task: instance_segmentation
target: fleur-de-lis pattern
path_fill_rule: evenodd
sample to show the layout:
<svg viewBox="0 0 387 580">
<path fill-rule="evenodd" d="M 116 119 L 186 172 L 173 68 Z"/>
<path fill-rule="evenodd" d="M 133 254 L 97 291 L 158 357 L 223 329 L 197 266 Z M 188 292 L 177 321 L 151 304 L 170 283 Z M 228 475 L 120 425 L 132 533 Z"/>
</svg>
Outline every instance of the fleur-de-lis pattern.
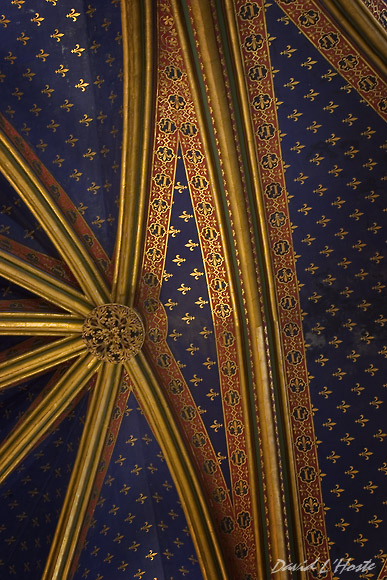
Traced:
<svg viewBox="0 0 387 580">
<path fill-rule="evenodd" d="M 384 565 L 386 518 L 386 430 L 384 418 L 386 341 L 384 207 L 386 141 L 381 124 L 387 115 L 386 85 L 378 74 L 314 0 L 234 1 L 234 23 L 240 39 L 238 67 L 227 66 L 220 1 L 211 0 L 216 40 L 230 103 L 237 108 L 231 69 L 243 66 L 240 86 L 246 91 L 257 162 L 277 309 L 285 387 L 283 411 L 287 410 L 305 554 L 308 560 L 346 557 L 377 562 L 375 578 Z M 240 385 L 257 329 L 248 328 L 239 345 L 237 304 L 242 306 L 244 288 L 233 284 L 240 257 L 226 248 L 234 242 L 219 215 L 210 162 L 218 147 L 209 155 L 182 39 L 170 1 L 154 2 L 156 55 L 152 143 L 149 147 L 149 186 L 135 306 L 145 321 L 145 356 L 152 366 L 193 466 L 233 580 L 251 580 L 257 577 L 256 539 L 268 518 L 270 483 L 259 470 L 260 427 L 246 410 L 252 402 Z M 121 169 L 123 59 L 120 2 L 7 0 L 0 14 L 1 129 L 63 213 L 110 285 L 112 279 Z M 131 578 L 201 578 L 199 564 L 172 478 L 160 449 L 137 402 L 135 388 L 124 373 L 112 416 L 70 575 L 77 580 L 127 576 Z M 82 428 L 88 398 L 80 396 L 2 488 L 5 508 L 0 530 L 0 574 L 34 580 L 41 576 Z M 75 277 L 10 184 L 0 174 L 0 250 L 79 290 Z M 65 362 L 51 372 L 0 392 L 0 413 L 4 421 L 3 438 L 22 422 L 24 413 L 39 402 L 70 366 Z M 7 312 L 63 312 L 41 298 L 2 278 L 0 310 Z M 1 337 L 0 362 L 54 341 L 53 337 Z M 201 69 L 206 64 L 202 46 L 194 42 L 203 96 L 211 93 Z M 264 533 L 261 540 L 266 569 L 276 542 Z M 387 18 L 380 1 L 364 2 L 384 25 Z M 280 483 L 285 525 L 290 514 L 285 477 Z M 185 0 L 187 29 L 195 22 L 195 2 Z M 239 136 L 240 110 L 229 110 L 235 132 Z M 271 373 L 274 412 L 281 395 L 276 392 L 275 373 Z M 246 426 L 257 431 L 254 458 Z M 216 123 L 207 104 L 208 135 Z M 220 184 L 226 159 L 218 159 Z M 243 174 L 243 152 L 236 144 Z M 231 193 L 224 191 L 224 213 Z M 242 297 L 231 294 L 238 287 Z"/>
<path fill-rule="evenodd" d="M 116 227 L 120 177 L 122 125 L 122 59 L 120 10 L 119 2 L 108 2 L 103 6 L 91 0 L 85 10 L 82 2 L 76 0 L 71 8 L 63 2 L 35 2 L 26 9 L 24 3 L 6 2 L 3 8 L 8 13 L 2 20 L 2 50 L 0 56 L 2 111 L 15 127 L 37 151 L 41 159 L 68 194 L 76 207 L 84 203 L 84 217 L 108 254 L 112 254 Z"/>
</svg>

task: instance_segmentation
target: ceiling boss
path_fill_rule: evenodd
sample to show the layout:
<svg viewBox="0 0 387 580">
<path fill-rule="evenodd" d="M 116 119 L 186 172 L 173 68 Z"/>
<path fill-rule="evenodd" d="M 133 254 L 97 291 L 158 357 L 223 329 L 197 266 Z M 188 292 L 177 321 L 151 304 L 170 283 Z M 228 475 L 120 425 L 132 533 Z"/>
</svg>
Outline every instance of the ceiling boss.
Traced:
<svg viewBox="0 0 387 580">
<path fill-rule="evenodd" d="M 121 363 L 135 356 L 140 350 L 143 344 L 145 332 L 143 324 L 138 314 L 133 308 L 115 303 L 110 303 L 95 307 L 87 317 L 83 325 L 82 334 L 83 339 L 87 346 L 89 352 L 100 360 L 106 361 L 112 363 Z"/>
</svg>

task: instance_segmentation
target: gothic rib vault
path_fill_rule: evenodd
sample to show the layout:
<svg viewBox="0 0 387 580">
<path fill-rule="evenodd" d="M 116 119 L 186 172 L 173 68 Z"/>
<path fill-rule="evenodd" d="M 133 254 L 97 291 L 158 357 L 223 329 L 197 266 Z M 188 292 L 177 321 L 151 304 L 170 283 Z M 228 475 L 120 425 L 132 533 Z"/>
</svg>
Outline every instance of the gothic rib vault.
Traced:
<svg viewBox="0 0 387 580">
<path fill-rule="evenodd" d="M 4 517 L 0 523 L 1 577 L 50 580 L 127 578 L 252 580 L 264 578 L 334 578 L 334 560 L 343 557 L 374 562 L 374 580 L 382 580 L 387 558 L 383 537 L 387 519 L 383 484 L 386 477 L 383 368 L 386 352 L 383 305 L 385 286 L 383 223 L 386 142 L 382 127 L 387 111 L 384 50 L 386 13 L 381 2 L 355 2 L 356 12 L 349 23 L 347 2 L 248 1 L 113 0 L 109 3 L 55 0 L 8 0 L 0 16 L 0 25 L 5 40 L 0 57 L 1 104 L 0 119 L 1 218 L 0 223 L 1 329 L 0 382 L 3 417 L 0 463 Z M 309 572 L 271 572 L 278 561 L 318 563 Z"/>
</svg>

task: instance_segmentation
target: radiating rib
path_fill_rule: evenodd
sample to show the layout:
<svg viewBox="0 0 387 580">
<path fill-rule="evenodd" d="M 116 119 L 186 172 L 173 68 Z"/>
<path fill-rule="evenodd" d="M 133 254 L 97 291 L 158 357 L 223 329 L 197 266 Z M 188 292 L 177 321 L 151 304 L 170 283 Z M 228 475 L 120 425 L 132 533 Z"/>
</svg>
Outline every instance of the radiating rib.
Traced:
<svg viewBox="0 0 387 580">
<path fill-rule="evenodd" d="M 151 0 L 134 0 L 121 3 L 122 9 L 123 50 L 124 64 L 124 104 L 122 166 L 120 193 L 120 210 L 115 251 L 115 266 L 112 295 L 113 301 L 132 306 L 139 264 L 142 232 L 142 224 L 146 225 L 145 212 L 145 203 L 148 179 L 149 147 L 151 140 L 152 114 L 153 73 L 152 4 Z"/>
<path fill-rule="evenodd" d="M 0 169 L 24 201 L 63 259 L 67 263 L 83 291 L 90 299 L 95 306 L 108 301 L 109 292 L 100 273 L 89 255 L 50 195 L 16 149 L 0 130 Z"/>
<path fill-rule="evenodd" d="M 142 407 L 161 448 L 173 478 L 183 506 L 192 537 L 199 559 L 202 564 L 202 572 L 204 580 L 230 580 L 214 527 L 212 517 L 204 495 L 195 469 L 168 403 L 153 372 L 149 365 L 143 352 L 140 352 L 135 358 L 125 363 L 125 368 L 135 388 L 134 392 Z"/>
<path fill-rule="evenodd" d="M 100 371 L 91 399 L 80 444 L 57 527 L 43 575 L 41 580 L 65 580 L 68 576 L 80 531 L 93 488 L 94 481 L 103 448 L 116 398 L 121 381 L 122 365 L 114 365 L 105 362 Z"/>
<path fill-rule="evenodd" d="M 21 381 L 35 374 L 43 372 L 54 366 L 77 356 L 86 350 L 86 346 L 82 338 L 76 338 L 72 337 L 62 339 L 48 344 L 21 355 L 11 358 L 0 364 L 0 388 L 6 387 Z"/>
<path fill-rule="evenodd" d="M 0 335 L 31 335 L 54 336 L 64 336 L 81 333 L 84 320 L 75 316 L 62 314 L 54 314 L 38 312 L 0 312 Z"/>
<path fill-rule="evenodd" d="M 92 310 L 94 306 L 87 298 L 71 287 L 57 280 L 57 279 L 12 255 L 0 249 L 0 276 L 4 277 L 8 280 L 49 301 L 60 307 L 75 313 L 85 316 Z"/>
<path fill-rule="evenodd" d="M 12 431 L 8 438 L 4 441 L 0 448 L 0 483 L 19 465 L 38 442 L 41 437 L 45 435 L 71 402 L 75 398 L 97 370 L 101 363 L 91 355 L 82 355 L 66 372 L 40 402 L 36 407 L 26 414 L 22 423 Z"/>
</svg>

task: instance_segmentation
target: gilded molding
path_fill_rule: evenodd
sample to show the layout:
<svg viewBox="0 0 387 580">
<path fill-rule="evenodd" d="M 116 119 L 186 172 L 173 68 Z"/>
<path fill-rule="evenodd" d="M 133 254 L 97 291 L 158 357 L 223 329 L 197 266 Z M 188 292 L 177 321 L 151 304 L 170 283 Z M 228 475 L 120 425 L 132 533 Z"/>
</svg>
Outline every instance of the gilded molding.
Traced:
<svg viewBox="0 0 387 580">
<path fill-rule="evenodd" d="M 19 312 L 0 312 L 0 335 L 26 335 L 63 336 L 74 334 L 82 333 L 83 319 L 75 316 L 62 314 L 52 314 L 44 312 Z"/>
<path fill-rule="evenodd" d="M 213 523 L 209 508 L 204 497 L 192 460 L 183 441 L 170 407 L 150 366 L 144 354 L 140 352 L 137 357 L 123 364 L 134 386 L 134 392 L 157 439 L 169 468 L 179 494 L 201 567 L 204 580 L 230 580 Z"/>
<path fill-rule="evenodd" d="M 263 274 L 266 281 L 270 312 L 266 313 L 271 322 L 276 359 L 276 364 L 281 392 L 282 413 L 283 417 L 283 427 L 285 431 L 285 441 L 290 469 L 289 476 L 291 490 L 293 511 L 292 516 L 294 523 L 294 535 L 297 545 L 298 555 L 301 562 L 304 558 L 303 539 L 301 533 L 301 515 L 298 507 L 297 496 L 296 467 L 294 462 L 291 441 L 291 426 L 287 416 L 286 393 L 286 386 L 283 355 L 281 347 L 281 338 L 274 277 L 271 258 L 270 244 L 265 217 L 265 208 L 258 165 L 254 131 L 251 122 L 249 100 L 245 83 L 242 59 L 239 49 L 239 36 L 234 15 L 234 3 L 230 0 L 225 0 L 225 17 L 227 25 L 227 32 L 231 40 L 229 45 L 235 71 L 234 79 L 237 87 L 243 126 L 243 134 L 250 164 L 247 169 L 250 173 L 256 207 L 256 211 L 260 232 L 260 241 L 262 248 Z M 277 499 L 277 518 L 281 516 Z M 254 303 L 250 303 L 250 308 L 254 308 Z M 249 297 L 245 298 L 249 303 Z M 274 524 L 274 535 L 276 529 Z"/>
<path fill-rule="evenodd" d="M 213 31 L 208 31 L 207 27 L 212 25 L 212 18 L 208 5 L 192 3 L 192 15 L 195 20 L 195 27 L 202 57 L 208 92 L 218 140 L 217 145 L 221 158 L 227 160 L 222 167 L 226 189 L 233 192 L 229 199 L 233 225 L 234 240 L 230 239 L 229 244 L 236 244 L 243 283 L 250 330 L 252 334 L 251 348 L 252 352 L 260 421 L 265 478 L 270 485 L 270 492 L 266 494 L 269 505 L 270 532 L 275 541 L 273 548 L 273 559 L 283 558 L 286 553 L 284 528 L 277 458 L 278 452 L 275 442 L 275 431 L 272 412 L 272 404 L 269 386 L 262 371 L 262 365 L 266 367 L 266 361 L 262 360 L 263 352 L 258 346 L 257 334 L 262 327 L 258 306 L 259 298 L 254 260 L 251 246 L 250 229 L 245 208 L 245 202 L 239 169 L 237 152 L 234 146 L 234 139 L 220 62 Z M 248 449 L 252 463 L 257 465 L 258 450 L 255 444 L 253 434 L 252 411 L 249 405 L 250 396 L 246 365 L 241 371 L 241 387 L 244 393 L 246 427 L 250 443 Z M 225 223 L 225 208 L 222 200 L 214 160 L 208 155 L 207 160 L 215 202 L 223 239 L 229 239 Z M 206 150 L 211 151 L 207 126 L 197 85 L 194 80 L 196 76 L 192 62 L 187 58 L 187 66 L 201 131 Z M 256 529 L 256 546 L 258 557 L 257 565 L 263 578 L 266 574 L 262 544 L 261 532 L 258 528 L 258 522 L 261 518 L 257 499 L 258 495 L 257 489 L 258 483 L 256 479 L 250 482 L 252 490 L 251 495 L 254 506 Z M 171 0 L 185 55 L 191 54 L 179 9 L 179 2 Z M 245 324 L 240 318 L 238 339 L 239 357 L 248 365 L 249 352 L 245 350 L 242 328 Z M 225 257 L 230 280 L 234 280 L 238 273 L 232 271 L 232 258 L 229 250 Z M 242 312 L 236 301 L 237 291 L 234 284 L 233 292 L 235 313 Z"/>
<path fill-rule="evenodd" d="M 108 363 L 102 363 L 102 367 L 99 372 L 96 384 L 93 390 L 77 455 L 61 512 L 44 571 L 41 580 L 66 580 L 69 576 L 72 562 L 77 545 L 78 538 L 93 488 L 94 480 L 100 460 L 116 398 L 121 383 L 122 371 L 122 365 L 112 365 Z"/>
<path fill-rule="evenodd" d="M 79 358 L 47 393 L 37 406 L 33 408 L 24 416 L 23 420 L 11 433 L 0 447 L 0 484 L 18 466 L 44 435 L 45 435 L 71 402 L 81 391 L 87 382 L 97 370 L 101 363 L 89 354 Z"/>
<path fill-rule="evenodd" d="M 113 301 L 128 305 L 133 304 L 138 272 L 141 260 L 142 224 L 146 223 L 145 217 L 147 190 L 149 175 L 149 146 L 151 142 L 153 86 L 153 32 L 152 1 L 124 0 L 121 4 L 124 66 L 122 171 L 121 176 L 118 229 L 115 250 L 115 265 L 112 295 Z"/>
<path fill-rule="evenodd" d="M 106 302 L 109 293 L 105 283 L 92 260 L 60 210 L 44 187 L 29 166 L 0 129 L 0 169 L 40 224 L 63 259 L 69 266 L 85 294 L 94 305 Z"/>
<path fill-rule="evenodd" d="M 0 388 L 5 388 L 38 373 L 41 373 L 56 365 L 71 359 L 81 354 L 86 351 L 86 346 L 81 337 L 71 337 L 58 340 L 23 354 L 19 355 L 7 360 L 0 364 Z"/>
<path fill-rule="evenodd" d="M 387 33 L 367 8 L 362 0 L 325 0 L 321 3 L 341 26 L 350 38 L 365 54 L 374 66 L 376 66 L 385 77 L 387 76 Z"/>
<path fill-rule="evenodd" d="M 0 249 L 0 275 L 12 282 L 17 284 L 31 292 L 73 313 L 85 316 L 89 313 L 93 306 L 84 296 L 70 286 L 59 281 L 52 276 L 14 256 Z"/>
</svg>

